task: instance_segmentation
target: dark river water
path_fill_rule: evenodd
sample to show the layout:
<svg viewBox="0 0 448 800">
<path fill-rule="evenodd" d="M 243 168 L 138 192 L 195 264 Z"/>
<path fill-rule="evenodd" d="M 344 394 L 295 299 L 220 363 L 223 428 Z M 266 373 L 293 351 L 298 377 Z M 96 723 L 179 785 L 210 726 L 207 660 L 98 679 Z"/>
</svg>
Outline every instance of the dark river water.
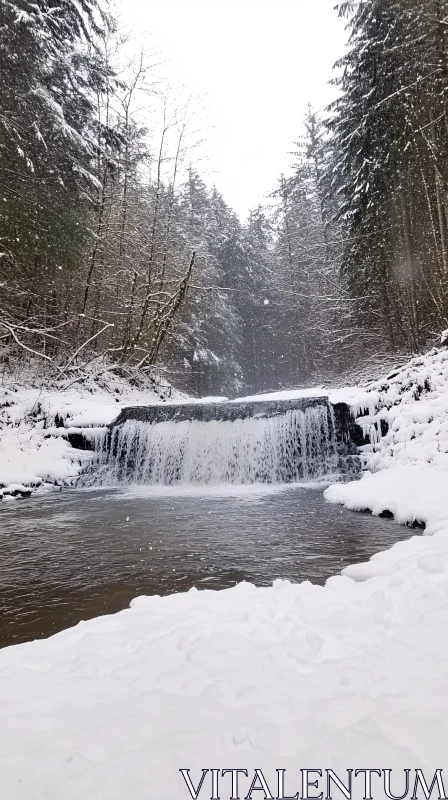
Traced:
<svg viewBox="0 0 448 800">
<path fill-rule="evenodd" d="M 145 489 L 65 491 L 2 504 L 0 508 L 0 645 L 4 646 L 50 635 L 85 619 L 123 609 L 135 597 L 142 594 L 167 594 L 196 588 L 221 589 L 246 580 L 261 586 L 270 585 L 275 578 L 286 578 L 296 582 L 307 579 L 320 584 L 349 564 L 366 560 L 374 553 L 410 536 L 410 531 L 389 520 L 351 512 L 325 502 L 321 488 L 293 487 L 259 493 L 250 487 L 241 493 L 193 491 L 187 494 L 166 490 L 164 494 Z"/>
</svg>

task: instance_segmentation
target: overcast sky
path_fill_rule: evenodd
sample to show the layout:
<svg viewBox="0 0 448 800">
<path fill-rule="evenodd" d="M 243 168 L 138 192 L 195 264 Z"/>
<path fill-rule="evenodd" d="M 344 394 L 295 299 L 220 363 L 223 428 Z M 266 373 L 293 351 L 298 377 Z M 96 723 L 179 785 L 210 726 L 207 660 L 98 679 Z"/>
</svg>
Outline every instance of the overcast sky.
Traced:
<svg viewBox="0 0 448 800">
<path fill-rule="evenodd" d="M 288 154 L 300 131 L 302 118 L 309 102 L 320 109 L 335 97 L 335 89 L 328 85 L 334 63 L 342 54 L 346 37 L 343 24 L 334 11 L 335 0 L 116 0 L 124 21 L 139 32 L 148 31 L 152 45 L 157 47 L 167 61 L 165 71 L 172 82 L 204 97 L 209 113 L 210 126 L 207 135 L 207 161 L 201 166 L 208 183 L 214 182 L 229 204 L 244 218 L 272 189 L 280 172 L 288 169 L 292 158 Z"/>
</svg>

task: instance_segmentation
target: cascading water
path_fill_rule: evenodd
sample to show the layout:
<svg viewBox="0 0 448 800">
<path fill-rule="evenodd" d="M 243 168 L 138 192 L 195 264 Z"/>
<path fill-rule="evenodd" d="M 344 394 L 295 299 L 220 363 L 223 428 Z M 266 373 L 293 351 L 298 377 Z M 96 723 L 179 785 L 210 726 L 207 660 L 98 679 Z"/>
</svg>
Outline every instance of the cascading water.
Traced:
<svg viewBox="0 0 448 800">
<path fill-rule="evenodd" d="M 324 404 L 304 409 L 293 409 L 271 416 L 249 417 L 244 419 L 203 421 L 194 419 L 151 423 L 130 418 L 112 429 L 109 441 L 103 445 L 102 466 L 96 478 L 109 485 L 138 484 L 166 485 L 181 484 L 205 485 L 228 484 L 277 483 L 308 481 L 336 472 L 339 460 L 336 443 L 334 415 L 330 406 Z"/>
</svg>

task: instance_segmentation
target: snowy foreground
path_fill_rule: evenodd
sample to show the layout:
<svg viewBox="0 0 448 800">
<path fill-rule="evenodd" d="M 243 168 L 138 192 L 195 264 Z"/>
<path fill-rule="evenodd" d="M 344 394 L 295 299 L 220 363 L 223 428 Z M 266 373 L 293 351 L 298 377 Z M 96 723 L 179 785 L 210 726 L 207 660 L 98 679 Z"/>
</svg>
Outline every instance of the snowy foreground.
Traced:
<svg viewBox="0 0 448 800">
<path fill-rule="evenodd" d="M 408 798 L 414 793 L 415 770 L 421 767 L 430 786 L 435 770 L 441 768 L 448 793 L 448 759 L 444 737 L 448 705 L 448 350 L 415 360 L 397 374 L 369 388 L 364 425 L 371 433 L 373 445 L 366 448 L 366 460 L 375 472 L 354 483 L 327 488 L 326 499 L 355 509 L 392 512 L 400 522 L 426 522 L 428 536 L 415 536 L 374 557 L 369 564 L 348 568 L 343 576 L 335 576 L 323 587 L 277 581 L 272 588 L 256 588 L 246 583 L 222 592 L 195 591 L 163 598 L 139 598 L 120 614 L 94 619 L 46 640 L 8 648 L 0 652 L 0 758 L 1 796 L 11 800 L 177 800 L 194 797 L 179 769 L 188 769 L 194 788 L 207 768 L 198 798 L 254 798 L 303 796 L 300 770 L 331 769 L 347 785 L 349 769 L 391 770 L 392 795 L 405 796 L 405 768 L 411 770 Z M 239 794 L 232 794 L 231 774 L 219 777 L 219 791 L 213 791 L 212 776 L 223 769 L 247 769 L 239 778 Z M 372 798 L 384 798 L 384 774 L 372 776 Z M 308 789 L 308 797 L 328 796 L 324 777 Z M 352 797 L 365 797 L 363 774 L 353 778 Z M 388 434 L 378 444 L 376 432 L 381 418 L 391 426 Z M 250 791 L 256 767 L 264 773 L 265 789 L 258 780 Z M 278 770 L 284 769 L 284 791 L 278 791 Z M 331 798 L 347 797 L 332 783 Z M 435 785 L 431 797 L 440 797 L 439 786 Z M 426 797 L 419 787 L 416 797 Z"/>
</svg>

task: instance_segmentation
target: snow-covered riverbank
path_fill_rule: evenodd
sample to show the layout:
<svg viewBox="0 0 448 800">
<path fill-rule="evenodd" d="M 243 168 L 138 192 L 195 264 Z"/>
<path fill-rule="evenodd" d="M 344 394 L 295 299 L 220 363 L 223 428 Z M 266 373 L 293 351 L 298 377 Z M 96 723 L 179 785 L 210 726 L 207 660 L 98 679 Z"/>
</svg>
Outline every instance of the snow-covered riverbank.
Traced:
<svg viewBox="0 0 448 800">
<path fill-rule="evenodd" d="M 246 583 L 222 592 L 196 591 L 166 597 L 137 598 L 129 609 L 115 615 L 92 620 L 49 639 L 0 651 L 0 762 L 3 794 L 10 800 L 75 800 L 83 796 L 91 800 L 180 800 L 191 796 L 179 770 L 189 768 L 196 787 L 203 769 L 248 769 L 250 778 L 240 777 L 241 798 L 248 793 L 254 768 L 262 769 L 274 797 L 278 796 L 275 769 L 286 769 L 285 797 L 300 790 L 299 768 L 332 769 L 347 783 L 347 768 L 393 769 L 393 794 L 404 794 L 403 769 L 423 768 L 430 784 L 435 768 L 446 768 L 444 729 L 448 711 L 448 645 L 445 634 L 448 620 L 448 354 L 446 350 L 412 361 L 407 368 L 370 388 L 369 414 L 364 421 L 367 429 L 383 420 L 391 427 L 386 437 L 365 454 L 371 468 L 379 471 L 356 482 L 328 488 L 327 498 L 354 508 L 393 512 L 401 522 L 425 522 L 427 536 L 416 536 L 328 581 L 325 587 L 277 581 L 272 588 L 256 588 Z M 231 775 L 221 778 L 220 800 L 231 798 Z M 212 797 L 210 773 L 206 775 L 199 799 Z M 382 781 L 373 775 L 373 797 L 383 798 Z M 352 797 L 363 797 L 363 783 L 357 785 Z M 251 797 L 271 797 L 264 791 L 254 791 Z M 333 798 L 344 796 L 334 788 Z"/>
<path fill-rule="evenodd" d="M 91 452 L 71 447 L 67 437 L 71 434 L 82 434 L 85 438 L 94 437 L 117 416 L 125 405 L 139 405 L 186 400 L 185 396 L 170 387 L 154 388 L 148 380 L 145 385 L 135 388 L 115 375 L 108 373 L 101 385 L 93 380 L 89 386 L 75 385 L 68 388 L 21 386 L 4 387 L 0 389 L 0 488 L 0 498 L 47 485 L 72 485 L 91 457 Z"/>
<path fill-rule="evenodd" d="M 325 493 L 326 500 L 344 505 L 351 510 L 370 510 L 373 514 L 391 513 L 398 523 L 411 525 L 416 522 L 426 525 L 426 535 L 398 544 L 387 552 L 376 554 L 368 564 L 350 567 L 344 573 L 358 580 L 378 574 L 392 574 L 399 570 L 415 569 L 444 572 L 445 561 L 448 570 L 448 350 L 444 349 L 423 357 L 415 358 L 404 368 L 370 387 L 377 407 L 360 420 L 366 431 L 370 431 L 375 444 L 364 448 L 366 461 L 371 473 L 367 473 L 361 481 L 329 487 Z M 385 422 L 389 429 L 386 436 L 379 438 L 381 421 Z"/>
</svg>

